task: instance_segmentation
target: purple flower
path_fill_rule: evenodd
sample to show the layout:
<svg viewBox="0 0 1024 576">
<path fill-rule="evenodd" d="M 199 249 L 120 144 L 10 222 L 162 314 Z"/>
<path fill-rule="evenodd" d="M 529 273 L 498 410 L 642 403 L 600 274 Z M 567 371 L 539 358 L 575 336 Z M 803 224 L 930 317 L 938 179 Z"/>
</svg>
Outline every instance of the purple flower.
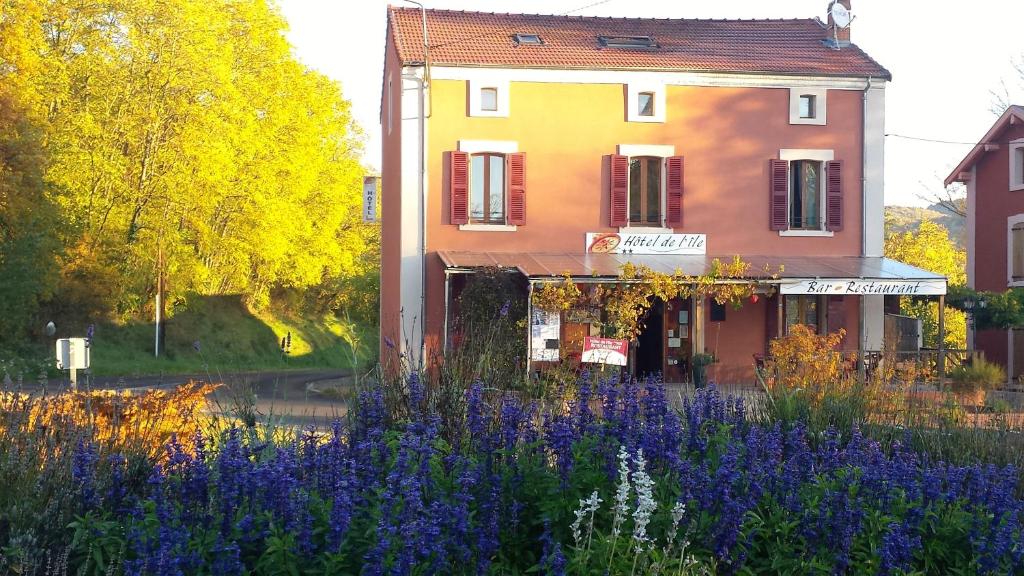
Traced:
<svg viewBox="0 0 1024 576">
<path fill-rule="evenodd" d="M 921 546 L 921 537 L 911 533 L 910 528 L 904 523 L 894 523 L 889 525 L 883 539 L 880 554 L 881 562 L 879 570 L 881 574 L 896 574 L 910 570 L 916 552 Z"/>
</svg>

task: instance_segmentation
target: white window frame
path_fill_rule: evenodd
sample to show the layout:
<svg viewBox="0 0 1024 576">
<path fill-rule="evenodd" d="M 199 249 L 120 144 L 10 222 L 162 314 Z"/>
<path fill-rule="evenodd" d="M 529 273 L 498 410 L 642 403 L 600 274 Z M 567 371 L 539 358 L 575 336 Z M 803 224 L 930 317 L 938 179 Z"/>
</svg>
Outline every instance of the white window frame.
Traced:
<svg viewBox="0 0 1024 576">
<path fill-rule="evenodd" d="M 833 237 L 835 232 L 824 229 L 827 216 L 826 198 L 827 176 L 827 162 L 835 160 L 834 150 L 824 149 L 781 149 L 779 155 L 779 159 L 791 163 L 798 160 L 820 161 L 822 164 L 819 207 L 820 213 L 819 217 L 822 224 L 822 230 L 787 229 L 778 231 L 780 236 L 789 237 Z M 792 179 L 787 169 L 787 224 L 789 220 L 789 200 L 791 193 L 790 187 Z"/>
<path fill-rule="evenodd" d="M 1007 252 L 1006 267 L 1007 287 L 1024 287 L 1024 280 L 1013 281 L 1013 251 L 1014 247 L 1013 242 L 1013 229 L 1015 225 L 1024 223 L 1024 213 L 1007 217 Z"/>
<path fill-rule="evenodd" d="M 627 226 L 618 228 L 620 232 L 643 233 L 672 233 L 673 229 L 666 226 L 667 194 L 666 159 L 675 155 L 675 145 L 653 145 L 619 144 L 617 148 L 617 154 L 628 157 L 654 157 L 661 158 L 661 165 L 662 171 L 660 196 L 661 206 L 661 226 L 657 227 L 651 226 L 634 226 L 627 222 Z M 629 212 L 629 208 L 627 203 L 627 217 Z M 627 186 L 627 201 L 628 199 L 628 184 Z"/>
<path fill-rule="evenodd" d="M 827 121 L 827 88 L 790 87 L 789 110 L 789 123 L 793 125 L 826 125 Z M 810 118 L 803 118 L 800 114 L 800 100 L 803 95 L 815 96 L 815 116 Z"/>
<path fill-rule="evenodd" d="M 493 78 L 478 78 L 468 80 L 469 117 L 508 117 L 510 109 L 510 83 L 507 79 Z M 483 110 L 482 105 L 481 89 L 492 88 L 497 91 L 497 110 Z"/>
<path fill-rule="evenodd" d="M 1024 162 L 1018 162 L 1018 155 L 1024 153 L 1019 151 L 1024 150 L 1024 138 L 1010 141 L 1008 149 L 1009 153 L 1009 191 L 1016 191 L 1024 190 Z"/>
<path fill-rule="evenodd" d="M 486 153 L 507 154 L 519 152 L 517 141 L 488 140 L 459 140 L 458 150 L 470 154 Z M 459 231 L 502 232 L 513 232 L 517 230 L 517 225 L 476 223 L 459 224 Z M 506 205 L 506 221 L 508 217 Z"/>
<path fill-rule="evenodd" d="M 628 122 L 657 123 L 664 123 L 666 118 L 665 93 L 665 84 L 660 82 L 635 82 L 626 85 L 626 116 Z M 653 93 L 654 114 L 650 116 L 644 116 L 640 114 L 639 105 L 639 93 Z"/>
</svg>

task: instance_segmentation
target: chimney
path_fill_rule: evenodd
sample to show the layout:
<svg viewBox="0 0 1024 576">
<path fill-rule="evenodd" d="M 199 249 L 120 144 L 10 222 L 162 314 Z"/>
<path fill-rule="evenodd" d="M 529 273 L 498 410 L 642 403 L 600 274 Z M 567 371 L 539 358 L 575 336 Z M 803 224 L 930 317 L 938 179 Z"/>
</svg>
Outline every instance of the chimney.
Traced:
<svg viewBox="0 0 1024 576">
<path fill-rule="evenodd" d="M 832 10 L 834 4 L 839 4 L 846 8 L 848 12 L 851 10 L 851 0 L 831 0 L 828 4 L 828 22 L 826 43 L 836 48 L 846 46 L 848 46 L 851 42 L 850 26 L 848 22 L 845 28 L 835 28 L 835 23 Z M 838 40 L 838 45 L 835 44 Z"/>
</svg>

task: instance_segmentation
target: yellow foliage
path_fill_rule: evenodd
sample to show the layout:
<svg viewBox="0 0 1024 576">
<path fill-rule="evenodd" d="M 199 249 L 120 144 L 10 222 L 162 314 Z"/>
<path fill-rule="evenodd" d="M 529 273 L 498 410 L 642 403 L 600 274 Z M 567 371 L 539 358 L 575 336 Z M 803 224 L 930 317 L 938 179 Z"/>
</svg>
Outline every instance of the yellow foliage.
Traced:
<svg viewBox="0 0 1024 576">
<path fill-rule="evenodd" d="M 206 397 L 217 385 L 191 382 L 172 390 L 153 390 L 139 394 L 109 391 L 67 392 L 50 396 L 34 396 L 21 393 L 0 393 L 0 409 L 4 416 L 0 421 L 0 437 L 17 438 L 35 438 L 35 446 L 74 449 L 65 442 L 69 438 L 79 437 L 95 441 L 102 449 L 115 452 L 143 453 L 154 458 L 162 457 L 167 442 L 175 434 L 185 450 L 192 451 L 196 437 L 203 431 L 201 412 L 206 404 Z M 50 453 L 49 457 L 58 457 L 59 453 Z"/>
<path fill-rule="evenodd" d="M 772 376 L 767 382 L 767 386 L 801 390 L 814 403 L 820 403 L 827 392 L 833 391 L 847 379 L 848 361 L 838 349 L 840 343 L 845 336 L 845 331 L 841 329 L 835 333 L 820 335 L 808 326 L 798 324 L 790 327 L 789 332 L 786 336 L 771 341 L 769 345 L 770 356 L 766 361 L 767 372 Z"/>
</svg>

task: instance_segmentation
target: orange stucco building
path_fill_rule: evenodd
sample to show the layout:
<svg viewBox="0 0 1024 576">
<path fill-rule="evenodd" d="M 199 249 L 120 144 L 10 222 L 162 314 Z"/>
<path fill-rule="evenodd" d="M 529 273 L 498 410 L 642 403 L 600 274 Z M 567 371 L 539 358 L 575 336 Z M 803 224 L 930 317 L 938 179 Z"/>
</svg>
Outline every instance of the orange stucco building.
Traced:
<svg viewBox="0 0 1024 576">
<path fill-rule="evenodd" d="M 656 20 L 476 13 L 389 7 L 381 111 L 383 135 L 381 323 L 382 353 L 395 347 L 414 356 L 447 346 L 453 303 L 466 275 L 495 264 L 509 269 L 531 287 L 570 275 L 580 280 L 613 279 L 626 261 L 669 272 L 702 273 L 714 258 L 742 257 L 755 270 L 784 270 L 773 277 L 748 277 L 760 294 L 736 310 L 700 300 L 657 303 L 635 348 L 634 371 L 663 372 L 669 379 L 688 379 L 688 359 L 698 351 L 715 353 L 717 380 L 750 380 L 754 354 L 764 353 L 768 341 L 796 322 L 813 324 L 821 331 L 846 330 L 845 349 L 881 350 L 884 294 L 944 294 L 946 279 L 882 258 L 884 94 L 891 74 L 849 41 L 849 31 L 813 20 Z M 579 318 L 535 318 L 531 311 L 531 332 L 524 335 L 524 350 L 537 362 L 572 357 L 575 336 L 598 333 Z M 594 240 L 605 236 L 621 243 L 609 253 L 594 253 Z M 547 330 L 543 347 L 537 344 L 537 323 Z"/>
<path fill-rule="evenodd" d="M 1024 287 L 1024 106 L 1010 106 L 972 150 L 944 181 L 947 186 L 957 182 L 965 183 L 967 194 L 967 272 L 968 286 L 978 291 L 1003 292 L 1010 288 Z M 1024 327 L 1006 330 L 984 330 L 968 333 L 968 343 L 984 353 L 987 359 L 1004 366 L 1010 379 L 1015 379 L 1024 373 Z"/>
</svg>

